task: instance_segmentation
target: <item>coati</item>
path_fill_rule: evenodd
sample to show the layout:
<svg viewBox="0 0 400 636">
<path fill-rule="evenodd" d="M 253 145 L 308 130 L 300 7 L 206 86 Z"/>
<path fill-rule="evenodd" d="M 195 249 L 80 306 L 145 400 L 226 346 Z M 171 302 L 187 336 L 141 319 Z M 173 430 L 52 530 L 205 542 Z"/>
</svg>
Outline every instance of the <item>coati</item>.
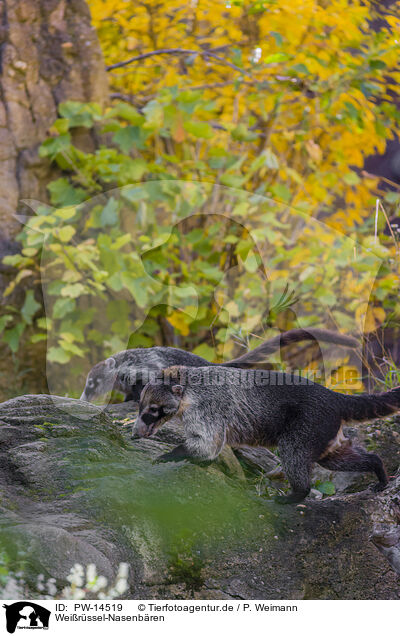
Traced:
<svg viewBox="0 0 400 636">
<path fill-rule="evenodd" d="M 88 374 L 84 390 L 80 398 L 82 400 L 91 401 L 113 389 L 125 394 L 125 401 L 133 400 L 137 402 L 140 396 L 140 392 L 148 380 L 148 373 L 158 371 L 176 365 L 196 367 L 207 366 L 216 366 L 250 368 L 265 362 L 265 357 L 282 347 L 305 340 L 317 340 L 354 348 L 358 347 L 358 341 L 353 337 L 329 330 L 316 328 L 303 329 L 299 328 L 287 331 L 265 342 L 254 349 L 233 360 L 218 364 L 209 362 L 200 356 L 177 348 L 164 347 L 139 348 L 122 351 L 95 365 Z"/>
<path fill-rule="evenodd" d="M 296 503 L 302 501 L 310 491 L 310 472 L 314 461 L 331 470 L 374 472 L 378 479 L 377 490 L 383 489 L 389 481 L 383 464 L 378 455 L 368 452 L 343 435 L 342 423 L 351 420 L 360 421 L 390 414 L 400 409 L 400 387 L 381 394 L 347 395 L 334 392 L 299 375 L 282 373 L 269 370 L 244 370 L 233 368 L 200 368 L 176 367 L 162 371 L 157 379 L 148 383 L 141 393 L 138 417 L 132 428 L 132 437 L 150 437 L 167 421 L 174 418 L 183 424 L 186 441 L 158 458 L 159 463 L 186 459 L 210 461 L 216 458 L 225 444 L 235 447 L 246 446 L 277 447 L 283 468 L 293 490 L 288 496 L 276 498 L 279 503 Z"/>
</svg>

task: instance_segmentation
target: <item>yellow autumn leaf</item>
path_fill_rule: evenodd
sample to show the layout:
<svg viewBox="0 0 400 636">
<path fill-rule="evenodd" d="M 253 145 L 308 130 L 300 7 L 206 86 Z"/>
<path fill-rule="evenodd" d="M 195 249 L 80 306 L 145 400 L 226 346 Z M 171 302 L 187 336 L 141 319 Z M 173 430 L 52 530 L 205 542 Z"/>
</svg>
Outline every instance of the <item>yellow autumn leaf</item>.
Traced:
<svg viewBox="0 0 400 636">
<path fill-rule="evenodd" d="M 168 315 L 168 322 L 180 333 L 186 337 L 189 333 L 189 328 L 188 319 L 191 319 L 181 312 L 179 311 L 174 311 L 172 314 Z"/>
</svg>

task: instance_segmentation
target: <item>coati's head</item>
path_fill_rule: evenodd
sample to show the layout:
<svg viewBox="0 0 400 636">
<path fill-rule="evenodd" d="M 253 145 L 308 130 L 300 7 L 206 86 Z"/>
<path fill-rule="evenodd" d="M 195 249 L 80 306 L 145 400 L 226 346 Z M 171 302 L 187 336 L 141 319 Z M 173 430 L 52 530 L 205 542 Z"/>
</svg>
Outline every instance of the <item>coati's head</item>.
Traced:
<svg viewBox="0 0 400 636">
<path fill-rule="evenodd" d="M 140 397 L 139 412 L 137 419 L 134 424 L 132 430 L 132 438 L 149 437 L 153 434 L 167 421 L 177 414 L 180 407 L 182 397 L 184 390 L 184 386 L 177 384 L 168 385 L 155 382 L 149 382 L 143 389 Z"/>
<path fill-rule="evenodd" d="M 90 371 L 87 377 L 84 391 L 79 399 L 91 402 L 97 397 L 101 396 L 114 388 L 115 382 L 117 377 L 116 364 L 116 360 L 112 357 L 111 357 L 95 365 Z"/>
</svg>

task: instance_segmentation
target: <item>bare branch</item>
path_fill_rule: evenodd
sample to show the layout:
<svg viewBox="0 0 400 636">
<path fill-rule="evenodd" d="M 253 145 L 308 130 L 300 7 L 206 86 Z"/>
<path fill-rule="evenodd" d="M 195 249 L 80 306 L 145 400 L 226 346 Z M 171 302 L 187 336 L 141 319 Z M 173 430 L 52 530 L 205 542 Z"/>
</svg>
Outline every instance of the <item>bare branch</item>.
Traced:
<svg viewBox="0 0 400 636">
<path fill-rule="evenodd" d="M 160 49 L 142 54 L 131 58 L 125 61 L 113 64 L 106 67 L 107 72 L 117 68 L 121 68 L 133 63 L 153 56 L 164 55 L 191 55 L 203 57 L 204 59 L 211 58 L 222 64 L 227 66 L 244 75 L 251 76 L 251 74 L 247 71 L 226 60 L 220 56 L 208 50 L 200 51 L 177 48 L 173 48 L 169 49 Z"/>
<path fill-rule="evenodd" d="M 124 101 L 133 105 L 139 108 L 139 106 L 133 97 L 133 96 L 128 95 L 118 92 L 112 92 L 114 93 L 110 93 L 110 98 L 111 100 L 118 99 L 122 101 Z"/>
</svg>

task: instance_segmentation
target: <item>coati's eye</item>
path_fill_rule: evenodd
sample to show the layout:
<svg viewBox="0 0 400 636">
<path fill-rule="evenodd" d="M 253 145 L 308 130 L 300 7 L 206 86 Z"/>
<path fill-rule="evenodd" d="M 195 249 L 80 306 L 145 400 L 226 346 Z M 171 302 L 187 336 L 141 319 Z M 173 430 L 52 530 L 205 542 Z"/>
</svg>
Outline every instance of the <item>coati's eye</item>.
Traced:
<svg viewBox="0 0 400 636">
<path fill-rule="evenodd" d="M 157 414 L 159 410 L 158 406 L 154 406 L 154 405 L 149 407 L 149 412 L 154 413 L 152 414 Z"/>
<path fill-rule="evenodd" d="M 89 388 L 93 388 L 94 386 L 94 382 L 91 378 L 88 382 L 88 386 Z"/>
</svg>

